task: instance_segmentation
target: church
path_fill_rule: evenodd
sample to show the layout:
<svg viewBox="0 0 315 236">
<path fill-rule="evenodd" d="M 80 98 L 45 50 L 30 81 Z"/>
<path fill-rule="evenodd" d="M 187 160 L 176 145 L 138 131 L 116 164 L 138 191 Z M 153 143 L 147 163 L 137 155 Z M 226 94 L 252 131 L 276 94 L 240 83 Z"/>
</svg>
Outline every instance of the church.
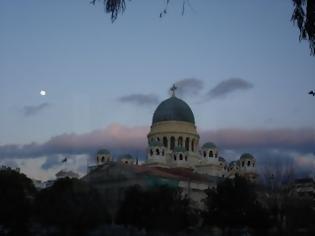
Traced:
<svg viewBox="0 0 315 236">
<path fill-rule="evenodd" d="M 151 129 L 147 136 L 148 141 L 147 154 L 147 158 L 142 166 L 150 167 L 169 168 L 167 169 L 178 168 L 184 168 L 189 169 L 196 173 L 217 177 L 226 178 L 234 178 L 236 174 L 243 176 L 253 181 L 257 178 L 256 169 L 256 160 L 251 154 L 247 153 L 242 154 L 239 159 L 229 163 L 220 155 L 219 148 L 212 142 L 206 142 L 200 146 L 199 141 L 200 137 L 198 133 L 193 112 L 187 103 L 176 96 L 176 88 L 174 85 L 171 89 L 172 93 L 171 97 L 161 102 L 156 109 L 153 115 Z M 113 161 L 110 152 L 106 149 L 102 149 L 97 153 L 96 160 L 97 165 L 101 165 Z M 136 160 L 132 156 L 127 154 L 118 158 L 118 162 L 126 164 L 136 164 Z"/>
<path fill-rule="evenodd" d="M 203 199 L 206 197 L 205 190 L 209 188 L 215 189 L 218 182 L 226 178 L 233 178 L 237 175 L 242 176 L 254 182 L 257 178 L 256 167 L 256 160 L 251 154 L 247 153 L 242 154 L 239 158 L 229 163 L 221 156 L 219 148 L 213 142 L 207 142 L 201 145 L 199 144 L 200 137 L 198 133 L 193 112 L 187 103 L 176 96 L 176 86 L 171 87 L 172 95 L 158 105 L 153 115 L 151 128 L 147 136 L 148 145 L 146 150 L 147 156 L 146 160 L 141 164 L 133 157 L 129 154 L 123 155 L 114 160 L 109 150 L 105 149 L 99 150 L 96 155 L 96 164 L 89 167 L 88 173 L 83 179 L 94 186 L 102 192 L 112 207 L 114 213 L 123 197 L 125 191 L 129 186 L 138 185 L 145 188 L 163 185 L 180 188 L 183 195 L 188 197 L 196 208 L 203 208 Z"/>
</svg>

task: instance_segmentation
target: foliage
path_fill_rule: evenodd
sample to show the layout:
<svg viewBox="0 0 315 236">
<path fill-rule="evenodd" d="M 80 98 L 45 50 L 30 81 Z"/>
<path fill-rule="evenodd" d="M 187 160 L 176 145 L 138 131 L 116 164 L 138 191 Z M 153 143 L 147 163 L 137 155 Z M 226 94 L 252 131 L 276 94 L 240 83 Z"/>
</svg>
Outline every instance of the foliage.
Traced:
<svg viewBox="0 0 315 236">
<path fill-rule="evenodd" d="M 266 210 L 261 207 L 257 200 L 257 196 L 254 185 L 243 178 L 238 176 L 233 179 L 226 179 L 217 185 L 217 190 L 207 190 L 207 197 L 205 201 L 206 209 L 205 214 L 204 212 L 205 223 L 209 225 L 215 225 L 223 227 L 238 227 L 249 226 L 257 228 L 262 228 L 269 225 L 268 215 Z"/>
<path fill-rule="evenodd" d="M 315 55 L 315 1 L 313 0 L 292 0 L 294 5 L 294 9 L 291 20 L 295 23 L 296 23 L 300 31 L 300 35 L 299 37 L 300 41 L 303 40 L 308 40 L 309 42 L 311 53 L 313 55 Z"/>
<path fill-rule="evenodd" d="M 36 219 L 41 223 L 45 225 L 51 225 L 59 227 L 63 230 L 76 230 L 81 232 L 104 223 L 110 222 L 110 218 L 106 208 L 105 203 L 100 196 L 97 191 L 92 188 L 86 183 L 77 179 L 64 178 L 56 181 L 50 188 L 45 189 L 38 193 L 35 202 L 35 211 Z"/>
<path fill-rule="evenodd" d="M 111 15 L 111 19 L 113 23 L 117 18 L 119 13 L 123 13 L 125 11 L 126 7 L 126 5 L 125 0 L 102 0 L 103 4 L 104 4 L 106 13 L 112 14 Z M 95 4 L 97 0 L 91 0 L 91 4 L 95 5 Z"/>
<path fill-rule="evenodd" d="M 0 170 L 0 225 L 3 225 L 7 227 L 12 231 L 20 230 L 23 231 L 25 227 L 27 227 L 31 213 L 31 206 L 33 197 L 36 192 L 35 188 L 31 180 L 24 175 L 17 172 L 13 170 L 7 169 L 5 170 Z"/>
<path fill-rule="evenodd" d="M 134 186 L 126 190 L 125 198 L 119 210 L 117 218 L 117 224 L 132 225 L 138 228 L 145 228 L 149 230 L 174 231 L 184 230 L 194 223 L 194 214 L 189 207 L 189 200 L 186 198 L 182 198 L 181 193 L 178 189 L 167 187 L 165 186 L 153 188 L 148 190 L 144 190 L 138 186 Z"/>
</svg>

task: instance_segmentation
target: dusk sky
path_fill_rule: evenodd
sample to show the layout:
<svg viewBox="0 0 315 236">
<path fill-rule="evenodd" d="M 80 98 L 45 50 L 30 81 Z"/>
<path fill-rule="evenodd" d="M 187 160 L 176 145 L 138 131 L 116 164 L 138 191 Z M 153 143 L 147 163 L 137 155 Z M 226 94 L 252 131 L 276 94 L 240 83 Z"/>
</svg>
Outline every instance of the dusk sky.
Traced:
<svg viewBox="0 0 315 236">
<path fill-rule="evenodd" d="M 146 145 L 146 135 L 151 124 L 153 113 L 159 102 L 169 97 L 169 89 L 174 82 L 178 85 L 178 95 L 188 103 L 194 113 L 201 140 L 216 142 L 228 159 L 237 159 L 244 150 L 250 151 L 263 162 L 263 158 L 292 158 L 299 164 L 315 168 L 315 98 L 306 93 L 315 88 L 315 57 L 311 56 L 307 42 L 298 42 L 298 28 L 290 21 L 293 9 L 291 0 L 240 0 L 236 1 L 222 0 L 192 0 L 182 16 L 182 1 L 171 1 L 166 15 L 160 18 L 160 13 L 165 7 L 165 0 L 128 0 L 126 12 L 112 24 L 100 1 L 94 7 L 89 0 L 1 0 L 0 5 L 0 164 L 15 165 L 32 178 L 50 178 L 63 167 L 60 162 L 64 156 L 70 156 L 68 165 L 83 174 L 87 159 L 102 147 L 118 152 L 131 149 L 143 156 Z M 46 96 L 40 96 L 40 90 L 46 90 Z"/>
</svg>

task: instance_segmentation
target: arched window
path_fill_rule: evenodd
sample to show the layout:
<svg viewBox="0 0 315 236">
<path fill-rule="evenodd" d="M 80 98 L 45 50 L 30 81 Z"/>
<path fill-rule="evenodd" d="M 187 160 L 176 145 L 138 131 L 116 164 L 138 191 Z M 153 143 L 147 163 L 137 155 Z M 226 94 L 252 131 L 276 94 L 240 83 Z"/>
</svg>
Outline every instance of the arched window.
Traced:
<svg viewBox="0 0 315 236">
<path fill-rule="evenodd" d="M 106 161 L 105 160 L 105 157 L 103 155 L 102 157 L 102 162 Z"/>
<path fill-rule="evenodd" d="M 150 150 L 150 154 L 152 157 L 153 153 L 153 150 L 151 148 Z"/>
<path fill-rule="evenodd" d="M 195 140 L 193 139 L 191 143 L 191 151 L 194 151 Z"/>
<path fill-rule="evenodd" d="M 160 150 L 158 149 L 156 149 L 156 155 L 160 155 Z"/>
<path fill-rule="evenodd" d="M 209 152 L 209 157 L 213 157 L 213 151 L 211 149 Z"/>
<path fill-rule="evenodd" d="M 175 144 L 175 137 L 172 136 L 170 142 L 170 149 L 173 150 L 174 150 Z"/>
<path fill-rule="evenodd" d="M 165 154 L 164 150 L 162 150 L 162 156 L 166 155 Z"/>
<path fill-rule="evenodd" d="M 244 167 L 245 163 L 246 162 L 242 161 L 242 167 Z"/>
<path fill-rule="evenodd" d="M 184 138 L 180 137 L 178 139 L 178 146 L 181 147 L 183 146 L 183 139 Z"/>
<path fill-rule="evenodd" d="M 206 157 L 206 151 L 204 151 L 203 154 L 204 157 Z"/>
<path fill-rule="evenodd" d="M 247 164 L 247 166 L 250 166 L 250 161 L 248 161 Z"/>
<path fill-rule="evenodd" d="M 183 160 L 183 155 L 181 153 L 179 156 L 179 160 Z"/>
<path fill-rule="evenodd" d="M 189 151 L 189 143 L 190 141 L 188 136 L 185 141 L 185 147 L 186 151 Z"/>
<path fill-rule="evenodd" d="M 163 137 L 163 143 L 164 147 L 166 147 L 167 149 L 168 145 L 168 141 L 167 137 Z"/>
<path fill-rule="evenodd" d="M 176 162 L 176 158 L 177 160 L 175 153 L 173 157 Z"/>
</svg>

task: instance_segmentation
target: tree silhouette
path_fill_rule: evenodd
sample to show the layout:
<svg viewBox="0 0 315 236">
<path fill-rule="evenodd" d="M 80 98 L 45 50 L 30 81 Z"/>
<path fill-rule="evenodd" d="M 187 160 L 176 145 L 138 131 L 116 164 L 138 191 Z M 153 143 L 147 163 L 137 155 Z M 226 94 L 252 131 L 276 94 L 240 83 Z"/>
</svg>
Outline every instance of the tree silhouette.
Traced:
<svg viewBox="0 0 315 236">
<path fill-rule="evenodd" d="M 0 224 L 6 227 L 12 235 L 16 234 L 17 235 L 21 234 L 26 235 L 28 227 L 31 214 L 31 206 L 36 190 L 31 180 L 24 175 L 17 172 L 13 170 L 7 169 L 5 170 L 0 170 Z"/>
<path fill-rule="evenodd" d="M 233 179 L 226 179 L 220 183 L 218 185 L 216 190 L 207 189 L 207 197 L 205 201 L 206 209 L 204 216 L 206 224 L 211 225 L 219 226 L 223 228 L 226 227 L 240 227 L 249 226 L 257 228 L 264 228 L 269 224 L 266 210 L 261 207 L 257 200 L 257 196 L 254 185 L 243 178 L 238 176 Z"/>
<path fill-rule="evenodd" d="M 53 226 L 61 230 L 62 233 L 69 232 L 74 232 L 77 234 L 83 234 L 87 230 L 104 223 L 109 223 L 110 220 L 105 203 L 97 191 L 81 180 L 75 179 L 65 178 L 56 181 L 52 187 L 45 189 L 38 193 L 35 202 L 35 219 L 44 225 Z"/>
<path fill-rule="evenodd" d="M 195 223 L 195 216 L 189 206 L 189 200 L 186 198 L 182 198 L 180 191 L 177 189 L 164 186 L 159 187 L 155 187 L 151 189 L 145 190 L 138 186 L 134 186 L 126 190 L 125 198 L 118 212 L 116 223 L 126 225 L 132 225 L 140 229 L 145 228 L 148 230 L 171 231 L 172 232 L 183 230 Z"/>
</svg>

